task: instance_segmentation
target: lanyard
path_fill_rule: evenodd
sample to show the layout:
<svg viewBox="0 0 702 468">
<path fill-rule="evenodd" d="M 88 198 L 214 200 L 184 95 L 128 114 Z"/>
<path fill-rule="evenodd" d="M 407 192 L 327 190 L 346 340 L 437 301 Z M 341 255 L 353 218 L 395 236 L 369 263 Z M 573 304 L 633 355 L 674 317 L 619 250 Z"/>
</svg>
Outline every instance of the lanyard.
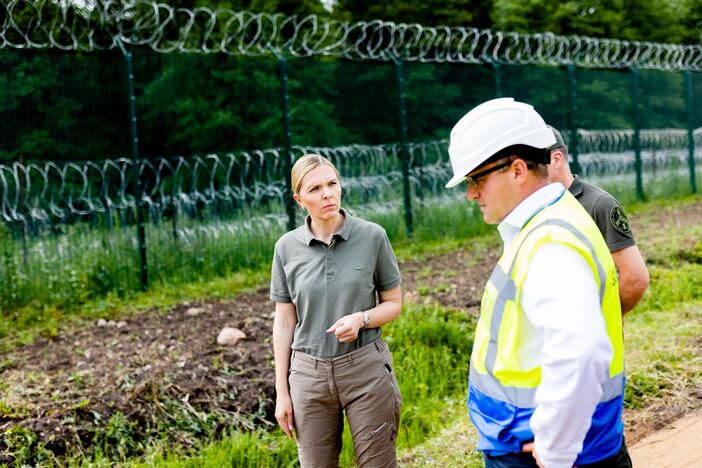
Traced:
<svg viewBox="0 0 702 468">
<path fill-rule="evenodd" d="M 562 193 L 555 199 L 547 204 L 543 206 L 538 209 L 529 217 L 520 230 L 520 232 L 524 230 L 524 229 L 535 216 L 543 210 L 548 207 L 558 202 L 564 195 L 567 189 L 564 189 Z"/>
</svg>

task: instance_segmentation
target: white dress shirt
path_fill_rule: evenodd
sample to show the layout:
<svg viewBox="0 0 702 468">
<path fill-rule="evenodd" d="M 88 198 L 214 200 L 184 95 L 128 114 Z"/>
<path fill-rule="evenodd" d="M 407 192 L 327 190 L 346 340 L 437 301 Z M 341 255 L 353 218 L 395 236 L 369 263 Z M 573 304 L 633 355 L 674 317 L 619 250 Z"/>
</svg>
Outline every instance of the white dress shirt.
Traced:
<svg viewBox="0 0 702 468">
<path fill-rule="evenodd" d="M 539 351 L 530 356 L 522 356 L 523 362 L 541 365 L 542 375 L 541 382 L 536 392 L 536 408 L 529 422 L 535 437 L 535 449 L 546 468 L 572 468 L 577 455 L 582 449 L 583 441 L 591 423 L 591 418 L 602 394 L 602 385 L 608 377 L 613 350 L 607 334 L 596 282 L 592 271 L 584 259 L 572 249 L 561 244 L 547 243 L 538 248 L 531 261 L 523 286 L 521 304 L 528 319 L 538 332 L 538 341 L 525 347 Z M 552 183 L 540 189 L 522 201 L 497 227 L 506 248 L 534 214 L 559 198 L 566 189 L 559 183 Z"/>
</svg>

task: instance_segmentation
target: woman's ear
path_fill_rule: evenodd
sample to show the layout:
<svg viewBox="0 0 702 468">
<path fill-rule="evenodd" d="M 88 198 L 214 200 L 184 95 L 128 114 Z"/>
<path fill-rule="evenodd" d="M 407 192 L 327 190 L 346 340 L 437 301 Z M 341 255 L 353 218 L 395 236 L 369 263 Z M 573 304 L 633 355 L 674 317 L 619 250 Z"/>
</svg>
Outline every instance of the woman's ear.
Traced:
<svg viewBox="0 0 702 468">
<path fill-rule="evenodd" d="M 300 194 L 295 193 L 293 196 L 294 199 L 297 203 L 300 208 L 304 210 L 306 209 L 303 202 L 302 201 L 300 196 L 298 195 Z"/>
</svg>

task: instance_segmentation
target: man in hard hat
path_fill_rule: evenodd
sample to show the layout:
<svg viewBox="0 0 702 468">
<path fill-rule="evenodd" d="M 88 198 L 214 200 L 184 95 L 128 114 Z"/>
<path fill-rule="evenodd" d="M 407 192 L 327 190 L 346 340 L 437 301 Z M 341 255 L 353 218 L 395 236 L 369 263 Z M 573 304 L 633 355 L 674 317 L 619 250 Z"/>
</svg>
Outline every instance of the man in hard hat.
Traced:
<svg viewBox="0 0 702 468">
<path fill-rule="evenodd" d="M 449 152 L 454 175 L 447 187 L 467 181 L 467 197 L 478 204 L 486 223 L 497 224 L 505 249 L 485 287 L 470 365 L 468 409 L 479 434 L 478 450 L 483 451 L 486 467 L 627 467 L 632 466 L 624 443 L 621 417 L 624 387 L 622 323 L 616 269 L 604 239 L 590 216 L 562 184 L 548 182 L 549 147 L 555 143 L 555 135 L 532 106 L 506 98 L 485 102 L 468 113 L 452 128 Z"/>
<path fill-rule="evenodd" d="M 548 167 L 549 181 L 561 183 L 572 193 L 594 220 L 608 245 L 618 272 L 620 301 L 623 315 L 633 309 L 643 296 L 649 284 L 649 274 L 643 258 L 635 242 L 628 217 L 618 201 L 607 192 L 584 181 L 573 175 L 570 169 L 568 149 L 561 134 L 557 129 L 551 127 L 557 142 L 550 147 L 550 163 Z"/>
</svg>

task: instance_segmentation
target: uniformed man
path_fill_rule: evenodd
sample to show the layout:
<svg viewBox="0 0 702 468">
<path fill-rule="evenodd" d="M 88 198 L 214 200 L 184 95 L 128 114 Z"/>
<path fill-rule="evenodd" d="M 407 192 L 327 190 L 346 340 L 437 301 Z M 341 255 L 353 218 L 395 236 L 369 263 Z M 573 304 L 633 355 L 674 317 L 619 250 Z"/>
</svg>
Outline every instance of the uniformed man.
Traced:
<svg viewBox="0 0 702 468">
<path fill-rule="evenodd" d="M 569 165 L 569 156 L 567 147 L 560 132 L 551 126 L 557 142 L 551 147 L 551 160 L 548 166 L 549 180 L 553 182 L 560 182 L 572 193 L 594 220 L 606 241 L 618 271 L 619 291 L 623 315 L 633 309 L 643 296 L 649 284 L 649 274 L 643 258 L 635 242 L 628 217 L 618 201 L 607 192 L 580 179 L 572 174 Z"/>
<path fill-rule="evenodd" d="M 624 366 L 621 312 L 616 268 L 604 239 L 591 217 L 561 183 L 549 183 L 547 168 L 555 135 L 532 106 L 504 97 L 484 103 L 470 111 L 454 126 L 450 137 L 449 154 L 454 175 L 447 187 L 467 181 L 467 199 L 477 202 L 486 223 L 495 224 L 504 243 L 503 253 L 486 285 L 471 358 L 468 405 L 470 416 L 479 433 L 478 449 L 483 452 L 486 467 L 631 467 L 623 437 L 622 411 L 624 387 Z"/>
</svg>

